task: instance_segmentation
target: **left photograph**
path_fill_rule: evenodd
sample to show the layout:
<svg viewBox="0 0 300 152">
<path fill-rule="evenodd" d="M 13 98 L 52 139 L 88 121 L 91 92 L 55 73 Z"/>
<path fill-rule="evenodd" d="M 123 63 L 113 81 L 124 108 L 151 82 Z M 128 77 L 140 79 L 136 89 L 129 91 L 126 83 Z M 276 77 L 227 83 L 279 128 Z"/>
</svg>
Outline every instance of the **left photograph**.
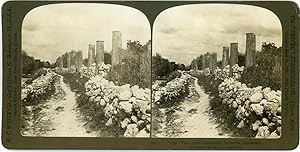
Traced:
<svg viewBox="0 0 300 152">
<path fill-rule="evenodd" d="M 71 3 L 69 4 L 54 4 L 37 7 L 29 12 L 23 20 L 22 29 L 22 48 L 21 57 L 22 61 L 21 98 L 21 122 L 20 131 L 23 136 L 64 137 L 139 137 L 150 138 L 151 122 L 151 94 L 150 90 L 151 82 L 151 31 L 149 22 L 144 14 L 139 10 L 126 6 L 107 4 L 99 4 Z"/>
</svg>

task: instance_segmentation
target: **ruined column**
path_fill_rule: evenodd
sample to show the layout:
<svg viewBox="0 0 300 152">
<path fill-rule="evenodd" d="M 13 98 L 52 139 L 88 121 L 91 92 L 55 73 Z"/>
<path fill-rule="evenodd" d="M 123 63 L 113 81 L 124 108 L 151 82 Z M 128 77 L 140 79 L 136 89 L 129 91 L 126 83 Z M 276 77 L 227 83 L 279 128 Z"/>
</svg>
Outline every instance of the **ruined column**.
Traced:
<svg viewBox="0 0 300 152">
<path fill-rule="evenodd" d="M 212 63 L 212 70 L 214 71 L 217 67 L 217 53 L 213 52 L 215 53 L 212 53 L 211 57 Z"/>
<path fill-rule="evenodd" d="M 90 67 L 93 62 L 94 64 L 93 60 L 94 62 L 93 57 L 93 53 L 95 50 L 95 45 L 89 44 L 88 51 L 88 67 Z"/>
<path fill-rule="evenodd" d="M 205 56 L 203 55 L 200 56 L 202 66 L 201 67 L 202 70 L 206 69 L 205 68 Z"/>
<path fill-rule="evenodd" d="M 70 68 L 71 66 L 71 54 L 69 52 L 66 54 L 67 60 L 67 68 Z"/>
<path fill-rule="evenodd" d="M 96 75 L 99 74 L 99 64 L 103 62 L 104 62 L 104 41 L 96 41 L 96 57 L 95 61 L 96 65 L 95 70 Z"/>
<path fill-rule="evenodd" d="M 245 61 L 245 66 L 248 67 L 252 66 L 254 64 L 255 60 L 256 43 L 256 37 L 254 33 L 246 33 L 246 46 Z"/>
<path fill-rule="evenodd" d="M 70 58 L 71 58 L 70 64 L 71 66 L 75 66 L 75 55 L 76 53 L 73 49 L 70 54 Z"/>
<path fill-rule="evenodd" d="M 78 52 L 76 52 L 78 51 L 74 52 L 74 65 L 76 68 L 76 70 L 79 66 L 78 61 Z"/>
<path fill-rule="evenodd" d="M 82 55 L 82 51 L 80 50 L 78 51 L 76 57 L 77 55 L 77 67 L 80 68 L 82 67 L 83 63 Z"/>
<path fill-rule="evenodd" d="M 63 59 L 61 55 L 58 59 L 59 65 L 59 69 L 62 70 L 63 68 Z"/>
<path fill-rule="evenodd" d="M 233 72 L 232 67 L 233 66 L 238 63 L 238 43 L 231 43 L 230 46 L 230 74 L 228 75 L 232 76 Z"/>
<path fill-rule="evenodd" d="M 112 65 L 116 65 L 120 63 L 121 62 L 120 59 L 120 55 L 122 47 L 122 35 L 120 31 L 113 31 L 112 34 Z"/>
<path fill-rule="evenodd" d="M 99 63 L 104 62 L 104 41 L 96 41 L 96 62 L 95 60 L 96 65 L 101 64 Z"/>
<path fill-rule="evenodd" d="M 207 52 L 205 55 L 205 68 L 209 68 L 210 66 L 210 53 Z"/>
<path fill-rule="evenodd" d="M 229 64 L 229 47 L 223 47 L 222 63 L 222 68 L 223 68 L 227 65 Z"/>
</svg>

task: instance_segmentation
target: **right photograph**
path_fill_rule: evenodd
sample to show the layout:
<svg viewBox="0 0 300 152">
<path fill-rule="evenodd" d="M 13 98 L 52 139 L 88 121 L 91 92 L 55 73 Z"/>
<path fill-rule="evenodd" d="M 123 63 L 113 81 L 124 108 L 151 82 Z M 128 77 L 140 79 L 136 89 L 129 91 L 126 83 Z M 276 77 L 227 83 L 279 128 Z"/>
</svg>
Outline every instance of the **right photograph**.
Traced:
<svg viewBox="0 0 300 152">
<path fill-rule="evenodd" d="M 159 14 L 154 23 L 152 45 L 152 120 L 151 137 L 156 138 L 251 138 L 274 139 L 281 138 L 281 107 L 282 63 L 282 30 L 279 18 L 272 12 L 264 8 L 248 5 L 226 4 L 196 4 L 179 6 L 167 9 Z"/>
</svg>

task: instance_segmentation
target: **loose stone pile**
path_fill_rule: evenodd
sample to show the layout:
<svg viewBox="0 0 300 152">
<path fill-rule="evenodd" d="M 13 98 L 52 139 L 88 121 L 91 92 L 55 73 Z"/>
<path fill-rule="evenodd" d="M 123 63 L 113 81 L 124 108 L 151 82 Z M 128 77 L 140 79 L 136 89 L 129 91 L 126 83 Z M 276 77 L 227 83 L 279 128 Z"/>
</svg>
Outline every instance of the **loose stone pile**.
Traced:
<svg viewBox="0 0 300 152">
<path fill-rule="evenodd" d="M 230 66 L 228 65 L 226 66 L 222 69 L 221 69 L 218 67 L 215 69 L 213 73 L 216 78 L 219 79 L 223 80 L 228 78 L 230 77 L 229 73 L 230 69 Z M 233 73 L 232 78 L 237 79 L 239 79 L 244 70 L 244 66 L 239 67 L 238 64 L 235 64 L 232 68 Z"/>
<path fill-rule="evenodd" d="M 81 77 L 86 77 L 88 78 L 96 76 L 96 65 L 95 63 L 94 63 L 89 66 L 91 67 L 87 67 L 83 65 L 77 70 L 75 66 L 71 66 L 70 68 L 60 68 L 56 67 L 55 70 L 56 72 L 61 74 L 70 73 L 75 73 L 77 71 L 79 72 Z M 102 61 L 99 65 L 98 63 L 98 73 L 97 75 L 99 75 L 103 77 L 107 77 L 106 76 L 111 66 L 110 64 L 104 64 Z"/>
<path fill-rule="evenodd" d="M 80 70 L 81 75 L 85 77 L 92 77 L 96 76 L 96 65 L 94 62 L 90 67 L 82 66 Z M 106 77 L 107 74 L 111 66 L 112 65 L 106 64 L 105 65 L 102 61 L 99 65 L 98 63 L 98 75 L 103 76 L 101 77 Z"/>
<path fill-rule="evenodd" d="M 98 107 L 104 114 L 107 120 L 105 125 L 110 126 L 117 126 L 125 129 L 124 136 L 127 137 L 149 137 L 150 135 L 151 106 L 150 103 L 150 89 L 146 89 L 140 88 L 136 85 L 132 87 L 128 84 L 121 86 L 117 86 L 112 82 L 105 79 L 100 75 L 90 78 L 85 84 L 86 94 L 89 98 L 89 102 L 94 102 Z"/>
<path fill-rule="evenodd" d="M 232 78 L 224 80 L 219 86 L 219 95 L 222 99 L 222 103 L 228 105 L 229 110 L 235 110 L 236 118 L 240 121 L 237 127 L 242 128 L 249 125 L 251 130 L 257 131 L 256 138 L 279 138 L 281 134 L 281 90 L 274 91 L 269 88 L 262 88 L 261 86 L 254 88 L 249 88 L 244 84 Z"/>
</svg>

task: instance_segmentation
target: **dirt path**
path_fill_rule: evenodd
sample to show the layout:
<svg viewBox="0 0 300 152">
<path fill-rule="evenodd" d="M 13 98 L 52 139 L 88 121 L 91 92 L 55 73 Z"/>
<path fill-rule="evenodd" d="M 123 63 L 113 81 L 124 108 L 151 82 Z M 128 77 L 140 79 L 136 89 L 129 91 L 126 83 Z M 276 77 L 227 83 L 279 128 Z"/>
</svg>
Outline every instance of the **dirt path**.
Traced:
<svg viewBox="0 0 300 152">
<path fill-rule="evenodd" d="M 198 84 L 197 78 L 193 78 L 195 83 L 189 86 L 190 91 L 190 95 L 179 105 L 168 108 L 160 108 L 158 113 L 161 115 L 160 120 L 161 124 L 157 127 L 160 131 L 156 132 L 159 134 L 153 134 L 157 137 L 164 137 L 187 138 L 226 138 L 230 136 L 223 133 L 216 122 L 214 117 L 212 115 L 209 110 L 210 109 L 209 102 L 210 98 Z"/>
<path fill-rule="evenodd" d="M 79 112 L 76 102 L 75 93 L 71 91 L 69 87 L 63 82 L 63 77 L 61 76 L 56 88 L 58 90 L 47 102 L 43 104 L 38 106 L 40 109 L 36 115 L 38 115 L 35 120 L 32 120 L 33 125 L 31 125 L 32 129 L 36 131 L 34 132 L 31 131 L 31 136 L 41 136 L 64 137 L 96 137 L 96 133 L 94 133 L 86 129 L 84 121 L 82 121 L 82 117 Z M 39 130 L 43 130 L 45 132 L 41 134 Z"/>
</svg>

